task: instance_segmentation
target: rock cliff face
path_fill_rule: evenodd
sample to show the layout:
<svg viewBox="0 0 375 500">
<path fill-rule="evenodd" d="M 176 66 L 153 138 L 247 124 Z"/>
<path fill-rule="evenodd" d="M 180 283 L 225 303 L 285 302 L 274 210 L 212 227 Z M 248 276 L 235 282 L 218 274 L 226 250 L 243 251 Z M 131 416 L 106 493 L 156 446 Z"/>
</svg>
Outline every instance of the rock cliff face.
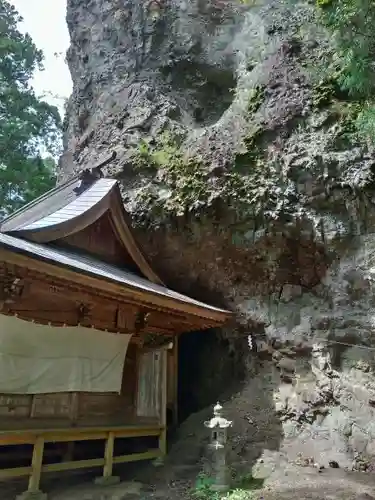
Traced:
<svg viewBox="0 0 375 500">
<path fill-rule="evenodd" d="M 125 205 L 132 215 L 137 233 L 156 270 L 171 287 L 237 310 L 237 324 L 223 333 L 237 362 L 243 362 L 246 382 L 227 407 L 237 425 L 239 439 L 232 444 L 238 460 L 250 454 L 255 461 L 267 448 L 298 464 L 307 463 L 310 457 L 327 465 L 331 459 L 344 466 L 367 469 L 375 462 L 375 318 L 375 252 L 373 179 L 374 155 L 366 147 L 347 137 L 351 127 L 350 102 L 336 87 L 326 63 L 333 49 L 318 20 L 315 6 L 311 2 L 263 0 L 253 2 L 222 0 L 68 0 L 68 23 L 72 39 L 68 57 L 74 83 L 65 126 L 65 151 L 60 164 L 60 180 L 87 165 L 109 149 L 117 151 L 117 158 L 106 173 L 121 180 Z M 250 352 L 246 339 L 251 333 L 258 352 Z"/>
</svg>

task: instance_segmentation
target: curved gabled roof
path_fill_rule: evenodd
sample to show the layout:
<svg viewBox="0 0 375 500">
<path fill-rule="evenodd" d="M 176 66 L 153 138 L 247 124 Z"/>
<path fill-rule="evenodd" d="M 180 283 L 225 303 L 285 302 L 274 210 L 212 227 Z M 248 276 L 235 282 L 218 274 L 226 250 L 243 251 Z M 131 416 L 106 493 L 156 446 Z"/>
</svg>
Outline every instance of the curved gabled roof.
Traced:
<svg viewBox="0 0 375 500">
<path fill-rule="evenodd" d="M 82 180 L 77 176 L 66 183 L 54 189 L 17 211 L 2 222 L 0 226 L 0 232 L 33 242 L 42 243 L 50 243 L 79 232 L 93 224 L 107 211 L 110 215 L 116 235 L 124 248 L 144 276 L 154 283 L 163 284 L 161 280 L 153 271 L 138 246 L 127 221 L 127 216 L 121 198 L 119 187 L 116 180 L 101 178 L 95 180 L 82 191 Z"/>
<path fill-rule="evenodd" d="M 113 189 L 116 185 L 116 181 L 109 179 L 100 179 L 82 193 L 74 198 L 69 197 L 61 208 L 47 214 L 39 213 L 38 216 L 27 220 L 14 220 L 15 226 L 12 230 L 1 229 L 8 234 L 14 234 L 29 240 L 41 242 L 49 242 L 68 235 L 77 232 L 98 219 L 110 206 L 110 196 Z"/>
<path fill-rule="evenodd" d="M 65 183 L 47 192 L 38 198 L 25 205 L 10 215 L 0 223 L 0 232 L 5 233 L 16 231 L 20 228 L 52 213 L 53 213 L 66 205 L 77 197 L 75 190 L 78 188 L 81 182 L 79 176 L 76 176 Z"/>
</svg>

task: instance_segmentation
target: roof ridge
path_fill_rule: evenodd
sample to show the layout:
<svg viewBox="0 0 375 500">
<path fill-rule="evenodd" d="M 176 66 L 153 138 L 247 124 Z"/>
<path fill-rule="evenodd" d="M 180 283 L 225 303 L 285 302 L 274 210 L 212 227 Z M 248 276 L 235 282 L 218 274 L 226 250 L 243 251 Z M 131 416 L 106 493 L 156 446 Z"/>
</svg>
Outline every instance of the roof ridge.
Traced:
<svg viewBox="0 0 375 500">
<path fill-rule="evenodd" d="M 20 213 L 28 211 L 32 207 L 37 205 L 47 198 L 56 193 L 64 189 L 71 184 L 73 184 L 79 180 L 81 173 L 78 173 L 70 179 L 63 183 L 56 186 L 35 199 L 24 205 L 17 210 L 13 212 L 7 217 L 0 222 L 0 232 L 2 227 L 6 223 L 10 221 L 15 217 L 19 215 Z"/>
<path fill-rule="evenodd" d="M 100 178 L 95 181 L 82 192 L 63 206 L 48 215 L 41 214 L 40 218 L 16 228 L 16 231 L 22 231 L 20 232 L 37 230 L 42 228 L 46 229 L 57 224 L 67 223 L 70 220 L 76 219 L 91 210 L 96 205 L 102 201 L 104 197 L 111 193 L 115 186 L 117 181 L 113 179 L 105 178 Z M 74 214 L 68 218 L 63 217 L 59 222 L 56 222 L 56 216 L 57 216 L 74 205 L 82 204 L 87 197 L 95 197 L 95 189 L 104 185 L 108 191 L 103 195 L 103 186 L 100 193 L 100 200 L 97 195 L 95 201 L 86 206 L 83 212 L 78 211 L 75 209 Z M 41 226 L 38 224 L 42 221 L 46 221 L 51 218 L 53 219 L 53 223 L 46 224 Z"/>
<path fill-rule="evenodd" d="M 82 179 L 83 172 L 98 170 L 101 172 L 101 168 L 108 164 L 115 159 L 117 155 L 116 151 L 112 151 L 111 155 L 109 156 L 92 167 L 86 168 L 85 170 L 81 170 L 75 175 L 64 183 L 58 185 L 53 188 L 27 204 L 21 207 L 0 222 L 0 232 L 2 232 L 2 226 L 11 221 L 16 217 L 23 213 L 27 212 L 34 207 L 40 204 L 46 199 L 68 187 L 70 185 Z M 100 176 L 102 179 L 103 175 Z"/>
</svg>

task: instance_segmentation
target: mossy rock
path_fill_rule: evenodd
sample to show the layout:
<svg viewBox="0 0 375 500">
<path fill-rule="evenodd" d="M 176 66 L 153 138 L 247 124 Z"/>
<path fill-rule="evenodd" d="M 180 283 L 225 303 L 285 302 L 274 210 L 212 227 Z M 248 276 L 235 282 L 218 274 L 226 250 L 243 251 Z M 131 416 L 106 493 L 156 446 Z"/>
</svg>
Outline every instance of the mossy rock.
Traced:
<svg viewBox="0 0 375 500">
<path fill-rule="evenodd" d="M 333 1 L 334 0 L 316 0 L 316 6 L 320 8 L 326 8 L 332 5 Z"/>
<path fill-rule="evenodd" d="M 265 96 L 265 86 L 263 85 L 259 85 L 255 87 L 250 91 L 250 92 L 247 109 L 248 114 L 253 114 L 257 112 L 261 105 L 263 104 Z"/>
</svg>

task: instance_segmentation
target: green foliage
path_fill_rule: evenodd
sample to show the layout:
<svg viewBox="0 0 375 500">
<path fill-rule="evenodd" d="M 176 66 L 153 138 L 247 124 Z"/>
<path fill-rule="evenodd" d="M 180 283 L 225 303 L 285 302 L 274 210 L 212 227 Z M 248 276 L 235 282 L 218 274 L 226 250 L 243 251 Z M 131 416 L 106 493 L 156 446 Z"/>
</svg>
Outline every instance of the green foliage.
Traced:
<svg viewBox="0 0 375 500">
<path fill-rule="evenodd" d="M 246 151 L 237 155 L 233 169 L 216 178 L 214 184 L 209 182 L 209 174 L 203 161 L 198 157 L 188 157 L 184 155 L 176 141 L 168 134 L 164 134 L 153 148 L 145 142 L 141 143 L 133 158 L 135 166 L 153 174 L 152 182 L 138 193 L 138 201 L 144 208 L 146 213 L 151 210 L 154 216 L 183 215 L 190 211 L 197 213 L 200 207 L 207 207 L 219 192 L 220 197 L 230 210 L 241 219 L 247 219 L 259 216 L 266 217 L 271 214 L 287 211 L 289 200 L 284 199 L 279 192 L 274 189 L 275 184 L 282 186 L 285 184 L 280 167 L 277 161 L 267 160 L 261 145 L 263 138 L 263 130 L 256 128 L 245 140 Z M 163 191 L 169 193 L 164 197 L 159 195 Z"/>
<path fill-rule="evenodd" d="M 252 7 L 257 5 L 257 0 L 241 0 L 241 3 L 245 5 L 250 6 Z"/>
<path fill-rule="evenodd" d="M 210 175 L 203 160 L 197 156 L 189 157 L 183 153 L 179 140 L 167 132 L 161 135 L 155 143 L 141 140 L 132 157 L 134 168 L 143 174 L 152 176 L 152 182 L 138 193 L 137 201 L 144 207 L 145 214 L 150 208 L 154 216 L 176 215 L 181 216 L 190 211 L 196 213 L 202 207 L 207 207 L 219 192 L 221 198 L 226 201 L 231 210 L 247 217 L 254 212 L 263 213 L 263 202 L 271 200 L 268 187 L 264 186 L 264 174 L 267 170 L 263 161 L 262 142 L 264 131 L 260 126 L 255 126 L 247 135 L 244 141 L 246 150 L 236 156 L 234 170 L 223 174 L 219 179 L 215 178 L 215 184 L 210 183 Z M 265 93 L 265 85 L 258 85 L 253 88 L 248 96 L 247 113 L 250 118 L 257 112 L 264 101 Z M 162 200 L 160 194 L 163 189 L 166 194 Z"/>
<path fill-rule="evenodd" d="M 149 144 L 145 139 L 141 139 L 138 145 L 137 149 L 134 153 L 132 159 L 134 168 L 138 171 L 143 173 L 148 171 L 152 172 L 156 169 L 156 165 L 152 157 L 152 151 Z"/>
<path fill-rule="evenodd" d="M 368 141 L 373 143 L 375 140 L 375 105 L 368 101 L 357 115 L 355 124 L 359 137 L 363 140 Z"/>
<path fill-rule="evenodd" d="M 219 494 L 212 490 L 213 480 L 209 477 L 203 473 L 200 473 L 196 480 L 195 486 L 192 492 L 192 498 L 199 500 L 219 500 Z"/>
<path fill-rule="evenodd" d="M 254 490 L 261 488 L 263 484 L 263 480 L 259 480 L 255 479 L 250 475 L 242 477 L 235 486 L 226 493 L 219 493 L 212 490 L 213 481 L 210 477 L 203 473 L 200 473 L 197 478 L 192 494 L 192 498 L 199 500 L 254 500 Z"/>
<path fill-rule="evenodd" d="M 29 84 L 35 70 L 42 67 L 42 53 L 36 48 L 28 34 L 19 33 L 18 24 L 21 19 L 13 6 L 4 0 L 0 0 L 0 213 L 4 215 L 35 198 L 55 184 L 55 163 L 53 158 L 59 154 L 61 145 L 61 119 L 56 108 L 39 99 Z M 50 154 L 50 158 L 42 159 L 46 152 Z"/>
<path fill-rule="evenodd" d="M 321 17 L 324 23 L 334 36 L 337 43 L 339 60 L 342 71 L 340 77 L 340 85 L 353 96 L 367 97 L 373 94 L 375 87 L 375 69 L 373 63 L 373 57 L 375 49 L 375 33 L 373 28 L 375 20 L 375 3 L 371 0 L 333 0 L 329 1 L 317 0 L 317 4 L 321 10 Z"/>
<path fill-rule="evenodd" d="M 331 5 L 333 0 L 316 0 L 317 6 L 322 7 L 320 8 L 324 8 L 330 5 L 330 3 Z"/>
<path fill-rule="evenodd" d="M 315 0 L 320 12 L 322 21 L 332 34 L 336 43 L 337 50 L 332 55 L 332 60 L 336 67 L 340 68 L 337 81 L 343 91 L 347 92 L 350 98 L 362 104 L 353 123 L 357 138 L 368 143 L 375 143 L 375 67 L 374 63 L 375 45 L 375 3 L 370 0 Z"/>
</svg>

